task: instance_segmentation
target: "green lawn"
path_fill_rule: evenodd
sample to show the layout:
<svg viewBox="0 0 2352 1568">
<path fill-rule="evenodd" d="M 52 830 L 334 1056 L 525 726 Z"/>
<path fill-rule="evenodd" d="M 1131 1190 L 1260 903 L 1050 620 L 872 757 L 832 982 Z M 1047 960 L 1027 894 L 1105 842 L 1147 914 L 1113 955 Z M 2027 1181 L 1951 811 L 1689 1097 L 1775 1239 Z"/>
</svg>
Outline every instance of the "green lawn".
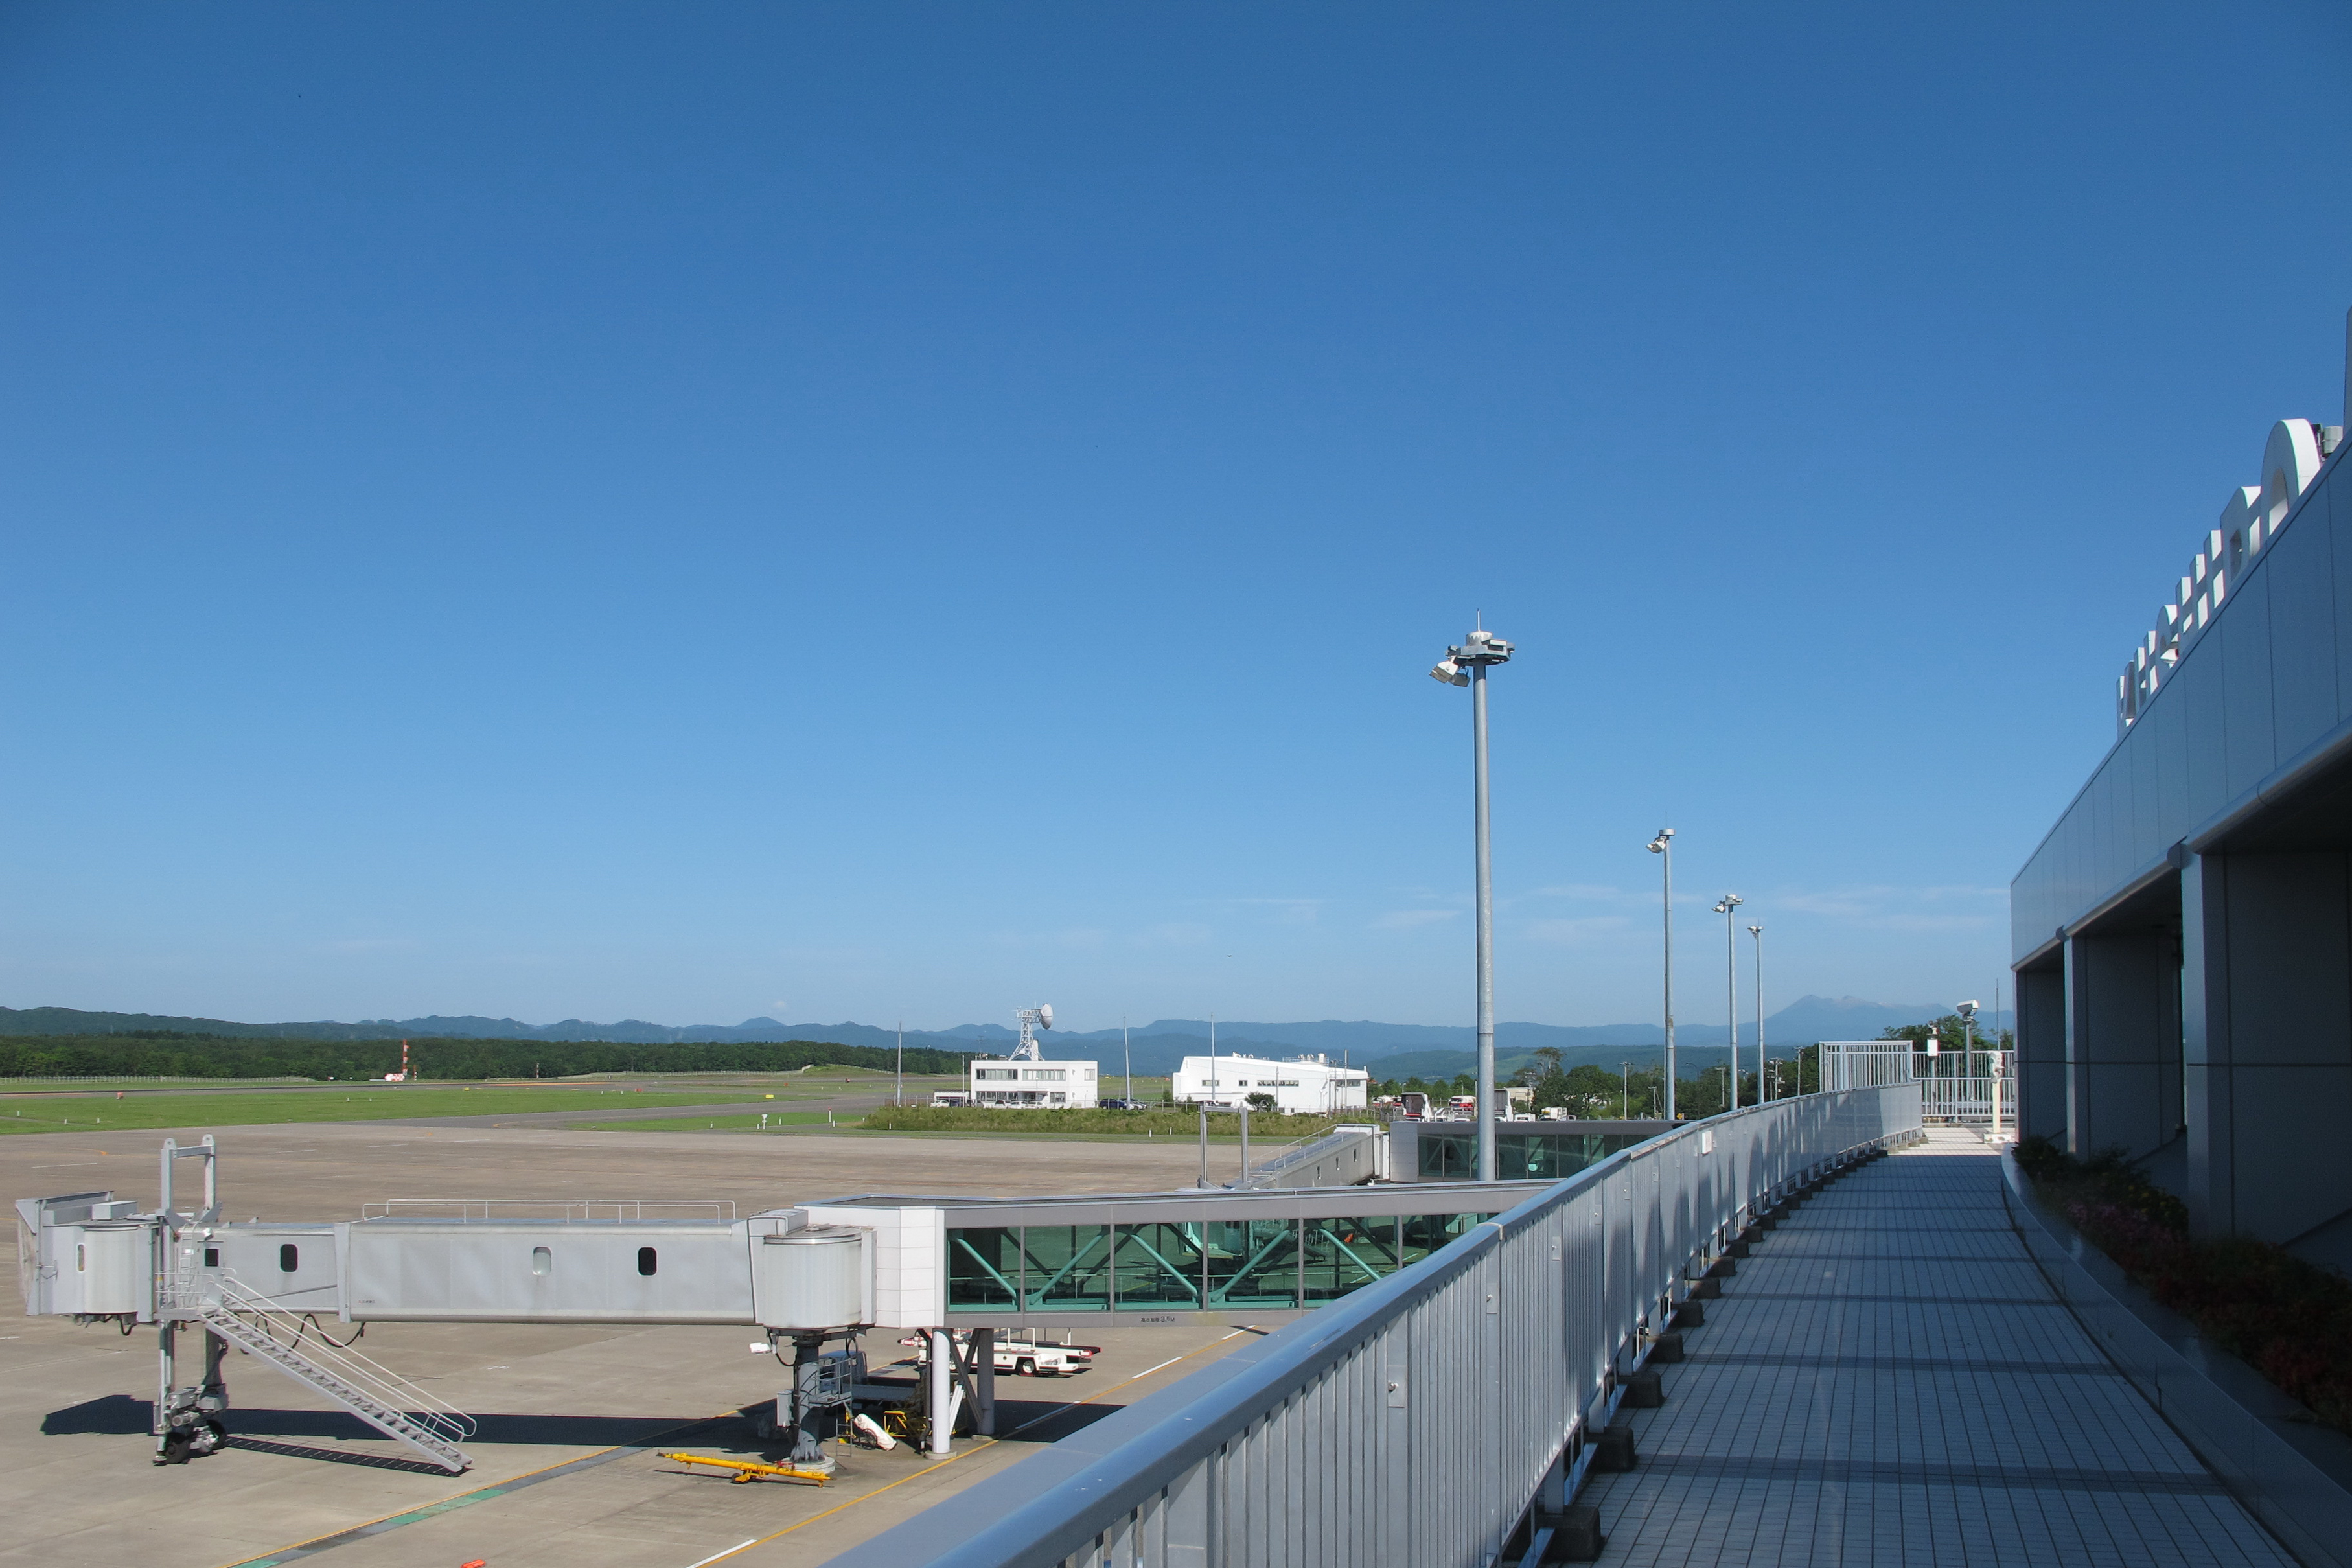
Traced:
<svg viewBox="0 0 2352 1568">
<path fill-rule="evenodd" d="M 665 1092 L 565 1088 L 359 1087 L 310 1090 L 131 1094 L 119 1100 L 109 1094 L 30 1096 L 0 1100 L 0 1135 L 20 1133 L 362 1121 L 415 1117 L 491 1116 L 557 1110 L 592 1110 L 606 1105 L 634 1109 L 719 1102 L 762 1103 L 763 1091 L 709 1089 Z"/>
</svg>

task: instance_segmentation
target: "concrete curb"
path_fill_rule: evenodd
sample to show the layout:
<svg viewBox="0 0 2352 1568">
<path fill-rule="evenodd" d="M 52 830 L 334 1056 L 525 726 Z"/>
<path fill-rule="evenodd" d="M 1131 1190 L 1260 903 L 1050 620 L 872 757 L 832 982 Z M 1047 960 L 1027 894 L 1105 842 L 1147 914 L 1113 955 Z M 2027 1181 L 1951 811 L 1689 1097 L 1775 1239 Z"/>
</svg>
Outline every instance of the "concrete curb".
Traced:
<svg viewBox="0 0 2352 1568">
<path fill-rule="evenodd" d="M 2352 1439 L 2314 1422 L 2305 1409 L 2130 1282 L 2120 1268 L 2038 1200 L 2010 1152 L 2002 1151 L 2003 1195 L 2011 1221 L 2044 1278 L 2108 1357 L 2236 1496 L 2308 1568 L 2352 1568 Z"/>
</svg>

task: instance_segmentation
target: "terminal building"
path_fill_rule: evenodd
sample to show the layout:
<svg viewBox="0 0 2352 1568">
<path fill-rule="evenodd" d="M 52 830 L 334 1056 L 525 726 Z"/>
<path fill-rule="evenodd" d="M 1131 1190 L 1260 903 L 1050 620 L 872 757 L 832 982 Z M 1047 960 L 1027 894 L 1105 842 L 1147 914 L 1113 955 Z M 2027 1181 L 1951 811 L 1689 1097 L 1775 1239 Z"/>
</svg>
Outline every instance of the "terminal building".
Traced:
<svg viewBox="0 0 2352 1568">
<path fill-rule="evenodd" d="M 1009 1060 L 976 1059 L 968 1068 L 968 1104 L 1004 1108 L 1094 1109 L 1098 1105 L 1097 1061 L 1013 1058 Z"/>
<path fill-rule="evenodd" d="M 1280 1112 L 1318 1114 L 1369 1107 L 1369 1070 L 1329 1064 L 1326 1056 L 1315 1053 L 1282 1062 L 1244 1056 L 1195 1056 L 1183 1058 L 1171 1083 L 1171 1098 L 1179 1103 L 1202 1103 L 1214 1106 L 1241 1106 L 1254 1094 L 1271 1094 Z"/>
<path fill-rule="evenodd" d="M 2173 567 L 2157 621 L 2132 647 L 2116 683 L 2116 743 L 2014 879 L 2011 891 L 2021 1127 L 2083 1156 L 2117 1148 L 2186 1203 L 2196 1234 L 2273 1241 L 2321 1264 L 2352 1268 L 2352 1166 L 2341 1133 L 2352 1106 L 2352 478 L 2345 473 L 2341 416 L 2280 420 L 2270 431 L 2251 482 L 2229 489 L 2216 521 L 2185 539 L 2179 557 L 2139 563 L 2150 579 Z"/>
</svg>

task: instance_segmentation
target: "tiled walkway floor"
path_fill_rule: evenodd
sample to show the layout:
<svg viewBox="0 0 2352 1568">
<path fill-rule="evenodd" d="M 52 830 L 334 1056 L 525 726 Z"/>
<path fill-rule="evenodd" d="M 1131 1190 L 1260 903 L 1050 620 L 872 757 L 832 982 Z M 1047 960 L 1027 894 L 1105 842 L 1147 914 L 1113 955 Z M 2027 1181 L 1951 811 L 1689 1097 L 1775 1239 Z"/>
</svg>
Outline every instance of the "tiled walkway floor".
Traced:
<svg viewBox="0 0 2352 1568">
<path fill-rule="evenodd" d="M 2289 1564 L 2293 1563 L 2109 1363 L 2047 1288 L 2006 1222 L 1997 1162 L 1973 1132 L 1933 1130 L 1929 1142 L 1834 1182 L 1757 1247 L 1687 1340 L 1687 1363 L 1663 1369 L 1668 1403 L 1660 1410 L 1632 1413 L 1641 1463 L 1632 1473 L 1597 1477 L 1580 1500 L 1600 1506 L 1608 1564 L 2071 1565 Z"/>
</svg>

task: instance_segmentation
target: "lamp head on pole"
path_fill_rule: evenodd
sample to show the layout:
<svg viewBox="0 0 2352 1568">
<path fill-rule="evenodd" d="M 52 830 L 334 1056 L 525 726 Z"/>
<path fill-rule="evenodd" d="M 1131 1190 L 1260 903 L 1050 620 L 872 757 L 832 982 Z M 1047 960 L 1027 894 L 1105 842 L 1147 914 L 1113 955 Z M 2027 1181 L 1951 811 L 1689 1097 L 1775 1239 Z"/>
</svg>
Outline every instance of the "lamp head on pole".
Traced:
<svg viewBox="0 0 2352 1568">
<path fill-rule="evenodd" d="M 1663 854 L 1669 848 L 1675 830 L 1670 827 L 1666 827 L 1660 830 L 1647 847 L 1650 852 Z"/>
<path fill-rule="evenodd" d="M 1726 894 L 1714 908 L 1714 911 L 1728 914 L 1745 901 L 1737 895 Z"/>
<path fill-rule="evenodd" d="M 1449 648 L 1445 656 L 1430 672 L 1433 679 L 1454 686 L 1467 686 L 1470 682 L 1469 668 L 1495 666 L 1508 661 L 1514 651 L 1514 644 L 1478 628 L 1466 636 L 1464 645 Z"/>
<path fill-rule="evenodd" d="M 1748 929 L 1751 935 L 1759 939 L 1763 929 L 1760 923 L 1748 924 Z"/>
</svg>

